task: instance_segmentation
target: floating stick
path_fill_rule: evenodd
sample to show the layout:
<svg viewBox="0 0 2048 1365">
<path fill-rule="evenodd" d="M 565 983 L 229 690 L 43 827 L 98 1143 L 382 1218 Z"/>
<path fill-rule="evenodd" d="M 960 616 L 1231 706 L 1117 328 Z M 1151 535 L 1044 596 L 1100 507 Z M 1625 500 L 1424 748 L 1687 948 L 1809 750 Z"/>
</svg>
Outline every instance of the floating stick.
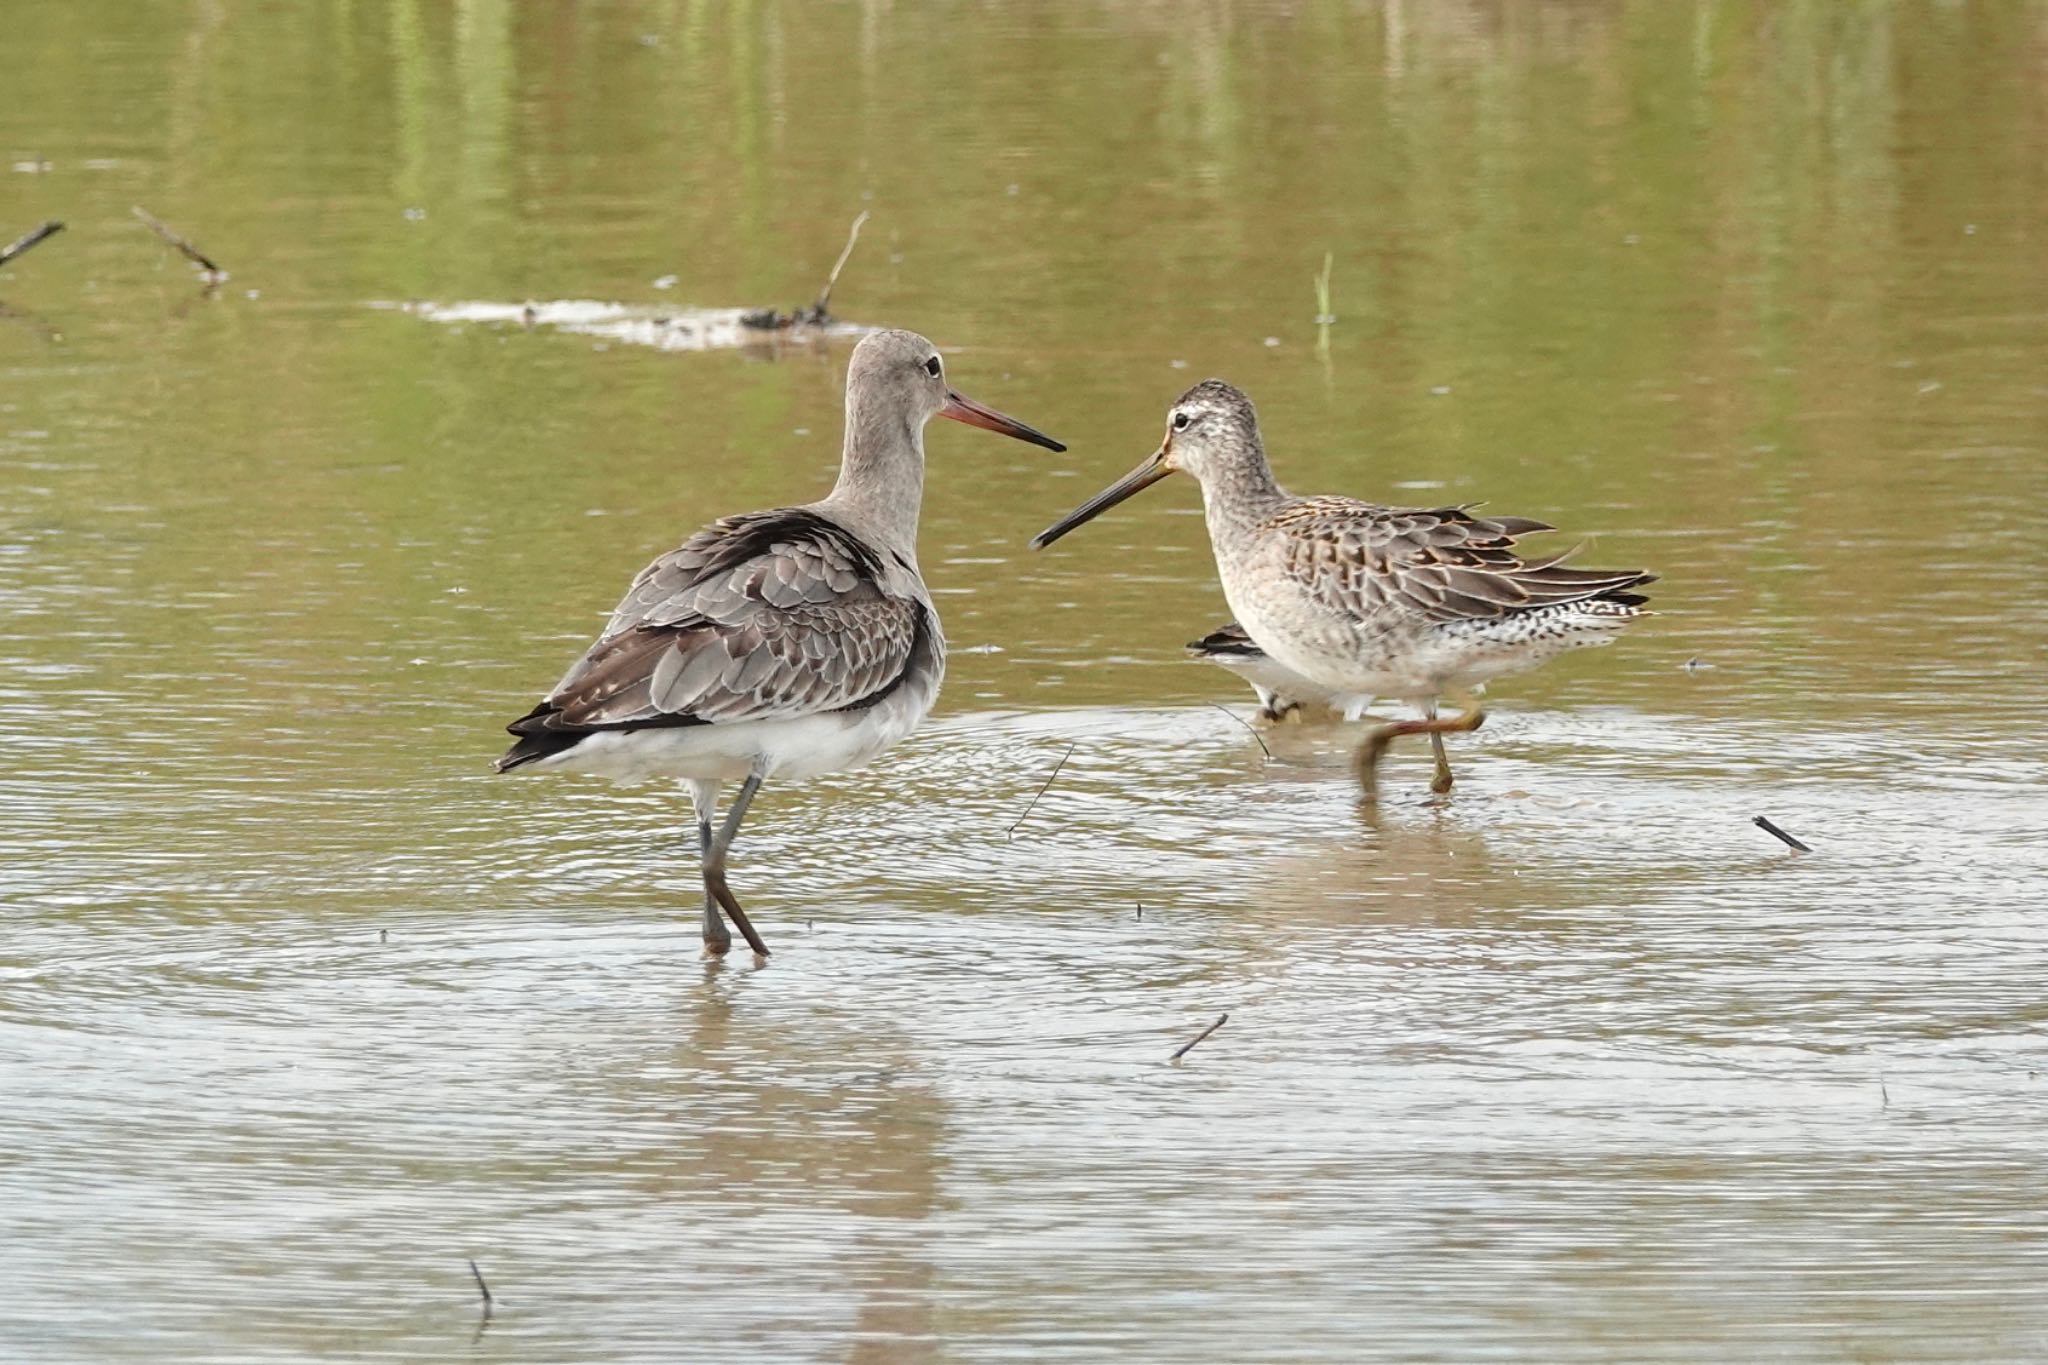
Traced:
<svg viewBox="0 0 2048 1365">
<path fill-rule="evenodd" d="M 173 230 L 163 222 L 139 206 L 133 206 L 132 213 L 162 239 L 201 268 L 208 283 L 216 284 L 228 279 L 228 273 L 190 241 Z"/>
<path fill-rule="evenodd" d="M 0 266 L 4 266 L 48 238 L 63 230 L 64 222 L 50 219 L 0 250 Z"/>
<path fill-rule="evenodd" d="M 811 310 L 815 320 L 821 322 L 829 316 L 827 310 L 830 295 L 843 268 L 853 251 L 862 227 L 869 217 L 869 212 L 864 210 L 853 220 L 845 246 L 830 272 L 826 281 Z"/>
<path fill-rule="evenodd" d="M 1056 778 L 1079 742 L 1075 741 L 1070 743 L 1045 780 L 1023 812 L 1006 832 L 1006 838 L 1013 838 L 1016 830 L 1025 820 Z"/>
<path fill-rule="evenodd" d="M 1760 815 L 1753 818 L 1754 824 L 1780 840 L 1793 850 L 1804 853 L 1813 851 L 1808 845 L 1778 826 L 1766 817 Z"/>
<path fill-rule="evenodd" d="M 1205 1040 L 1227 1022 L 1229 1016 L 1227 1012 L 1220 1015 L 1217 1020 L 1206 1028 L 1199 1034 L 1181 1047 L 1169 1058 L 1169 1062 L 1177 1062 L 1194 1047 Z"/>
</svg>

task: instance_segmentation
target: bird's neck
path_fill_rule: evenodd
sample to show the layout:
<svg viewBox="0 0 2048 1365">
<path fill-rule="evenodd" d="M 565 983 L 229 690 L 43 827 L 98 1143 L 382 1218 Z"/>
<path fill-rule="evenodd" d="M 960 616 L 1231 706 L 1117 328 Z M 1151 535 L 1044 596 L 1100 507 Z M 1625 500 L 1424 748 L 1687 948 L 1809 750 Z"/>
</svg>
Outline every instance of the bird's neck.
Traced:
<svg viewBox="0 0 2048 1365">
<path fill-rule="evenodd" d="M 899 411 L 871 410 L 849 396 L 845 441 L 839 478 L 827 500 L 877 540 L 914 555 L 924 478 L 923 423 Z"/>
<path fill-rule="evenodd" d="M 1205 471 L 1201 484 L 1206 519 L 1214 539 L 1257 524 L 1288 499 L 1288 495 L 1276 482 L 1262 451 L 1254 449 L 1247 458 L 1224 461 Z"/>
</svg>

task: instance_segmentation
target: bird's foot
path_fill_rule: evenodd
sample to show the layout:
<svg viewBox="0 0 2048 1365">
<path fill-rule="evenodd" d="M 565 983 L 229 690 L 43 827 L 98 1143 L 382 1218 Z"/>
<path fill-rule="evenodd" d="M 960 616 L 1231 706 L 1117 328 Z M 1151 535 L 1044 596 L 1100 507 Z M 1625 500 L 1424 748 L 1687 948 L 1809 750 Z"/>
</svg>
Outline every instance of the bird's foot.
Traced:
<svg viewBox="0 0 2048 1365">
<path fill-rule="evenodd" d="M 723 919 L 715 902 L 707 900 L 703 913 L 702 935 L 705 955 L 711 957 L 722 957 L 731 950 L 732 936 Z"/>
</svg>

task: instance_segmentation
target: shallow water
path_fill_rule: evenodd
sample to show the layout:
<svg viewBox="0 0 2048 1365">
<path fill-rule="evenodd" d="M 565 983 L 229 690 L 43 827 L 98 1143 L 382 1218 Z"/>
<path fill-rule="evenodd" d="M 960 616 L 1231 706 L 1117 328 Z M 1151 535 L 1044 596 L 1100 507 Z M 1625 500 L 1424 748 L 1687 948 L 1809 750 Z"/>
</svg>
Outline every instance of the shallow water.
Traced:
<svg viewBox="0 0 2048 1365">
<path fill-rule="evenodd" d="M 1994 1360 L 2048 1355 L 2048 1027 L 2040 508 L 2048 494 L 2048 7 L 1674 5 L 435 6 L 36 6 L 13 17 L 15 95 L 0 103 L 0 238 L 54 216 L 71 224 L 0 279 L 0 1098 L 0 1353 L 10 1359 L 997 1360 Z M 808 302 L 860 207 L 875 214 L 833 297 L 847 318 L 932 334 L 963 389 L 1070 442 L 1060 456 L 950 426 L 934 432 L 922 554 L 956 651 L 938 716 L 870 770 L 763 794 L 733 872 L 776 956 L 765 967 L 698 957 L 685 804 L 667 790 L 491 776 L 500 731 L 581 647 L 633 570 L 711 514 L 814 497 L 832 476 L 846 343 L 682 351 L 521 321 L 523 300 L 595 324 Z M 1341 726 L 1244 727 L 1250 693 L 1180 648 L 1224 619 L 1190 486 L 1172 481 L 1041 555 L 1025 539 L 1150 450 L 1173 394 L 1211 372 L 1249 387 L 1292 486 L 1539 515 L 1590 539 L 1586 561 L 1655 568 L 1657 615 L 1622 641 L 1495 687 L 1486 728 L 1453 741 L 1457 794 L 1431 802 L 1426 748 L 1396 750 L 1376 815 L 1353 800 Z M 232 271 L 215 294 L 127 214 L 141 202 Z M 1335 323 L 1319 331 L 1310 281 L 1330 252 Z M 1750 823 L 1763 813 L 1815 847 L 1796 856 Z M 470 1256 L 498 1296 L 481 1319 Z"/>
</svg>

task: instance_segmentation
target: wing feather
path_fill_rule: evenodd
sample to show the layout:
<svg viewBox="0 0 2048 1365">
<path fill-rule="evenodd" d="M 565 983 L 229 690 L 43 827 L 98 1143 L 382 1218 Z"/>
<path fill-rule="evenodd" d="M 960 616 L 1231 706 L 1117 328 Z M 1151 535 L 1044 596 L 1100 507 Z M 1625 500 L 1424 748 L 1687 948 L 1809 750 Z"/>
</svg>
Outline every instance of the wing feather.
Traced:
<svg viewBox="0 0 2048 1365">
<path fill-rule="evenodd" d="M 1603 597 L 1643 600 L 1628 590 L 1655 581 L 1655 575 L 1636 570 L 1575 569 L 1561 564 L 1570 551 L 1526 559 L 1516 543 L 1521 536 L 1553 531 L 1551 524 L 1527 518 L 1477 516 L 1469 506 L 1394 508 L 1338 497 L 1297 499 L 1274 516 L 1269 524 L 1288 531 L 1285 567 L 1290 576 L 1319 600 L 1340 610 L 1368 617 L 1391 612 L 1429 623 L 1492 619 L 1519 611 Z"/>
<path fill-rule="evenodd" d="M 838 524 L 810 509 L 781 509 L 718 521 L 642 570 L 618 605 L 602 635 L 530 714 L 507 728 L 522 738 L 500 767 L 540 755 L 521 750 L 592 730 L 738 722 L 858 709 L 881 700 L 937 642 L 936 623 L 923 601 L 884 591 L 882 564 L 874 550 Z"/>
</svg>

